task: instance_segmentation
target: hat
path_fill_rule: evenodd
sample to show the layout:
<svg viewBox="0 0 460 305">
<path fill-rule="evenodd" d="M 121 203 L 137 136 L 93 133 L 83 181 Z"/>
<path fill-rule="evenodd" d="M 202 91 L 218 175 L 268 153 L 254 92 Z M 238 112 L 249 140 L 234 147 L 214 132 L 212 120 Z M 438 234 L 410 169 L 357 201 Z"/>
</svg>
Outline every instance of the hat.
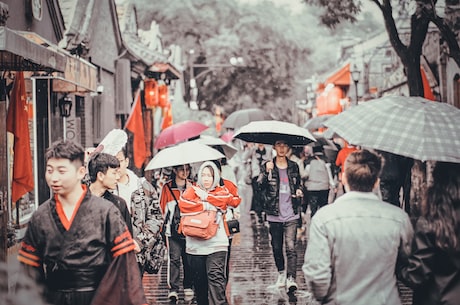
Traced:
<svg viewBox="0 0 460 305">
<path fill-rule="evenodd" d="M 316 155 L 324 155 L 323 151 L 322 146 L 313 146 L 313 154 Z"/>
</svg>

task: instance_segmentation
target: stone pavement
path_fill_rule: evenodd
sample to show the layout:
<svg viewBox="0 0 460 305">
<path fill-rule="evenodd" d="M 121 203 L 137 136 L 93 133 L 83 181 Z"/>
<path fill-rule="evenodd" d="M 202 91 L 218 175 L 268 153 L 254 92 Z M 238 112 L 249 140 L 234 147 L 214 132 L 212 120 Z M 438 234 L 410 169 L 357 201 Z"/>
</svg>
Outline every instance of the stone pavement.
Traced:
<svg viewBox="0 0 460 305">
<path fill-rule="evenodd" d="M 230 274 L 227 295 L 230 305 L 289 305 L 305 305 L 310 304 L 310 295 L 307 289 L 301 268 L 307 243 L 305 233 L 298 242 L 297 281 L 299 288 L 294 295 L 288 295 L 284 289 L 278 289 L 273 286 L 277 277 L 277 272 L 271 252 L 268 227 L 264 225 L 255 224 L 248 212 L 243 209 L 240 221 L 241 227 L 241 232 L 235 235 L 233 239 L 230 262 Z M 170 304 L 167 298 L 168 290 L 166 282 L 166 265 L 158 275 L 145 274 L 143 283 L 149 304 Z M 404 305 L 411 305 L 411 291 L 403 286 L 401 290 Z M 180 291 L 178 304 L 190 304 L 183 301 L 183 292 Z"/>
</svg>

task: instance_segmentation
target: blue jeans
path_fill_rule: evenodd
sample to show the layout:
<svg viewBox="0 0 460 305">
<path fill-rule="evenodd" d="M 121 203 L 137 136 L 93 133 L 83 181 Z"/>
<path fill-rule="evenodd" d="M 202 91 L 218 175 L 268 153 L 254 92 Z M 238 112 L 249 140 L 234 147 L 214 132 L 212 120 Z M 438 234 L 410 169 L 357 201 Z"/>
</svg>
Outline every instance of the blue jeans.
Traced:
<svg viewBox="0 0 460 305">
<path fill-rule="evenodd" d="M 285 270 L 285 260 L 283 250 L 283 243 L 285 246 L 287 261 L 287 277 L 291 276 L 296 279 L 296 275 L 297 253 L 296 251 L 298 219 L 286 222 L 269 222 L 269 230 L 271 237 L 271 244 L 275 262 L 275 264 L 279 272 L 280 272 Z"/>
</svg>

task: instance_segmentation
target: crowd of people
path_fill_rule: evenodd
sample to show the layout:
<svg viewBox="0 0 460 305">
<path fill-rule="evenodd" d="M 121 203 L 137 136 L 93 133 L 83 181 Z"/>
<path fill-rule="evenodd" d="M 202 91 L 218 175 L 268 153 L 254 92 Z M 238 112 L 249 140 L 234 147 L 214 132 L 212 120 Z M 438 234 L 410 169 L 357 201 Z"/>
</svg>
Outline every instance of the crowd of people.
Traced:
<svg viewBox="0 0 460 305">
<path fill-rule="evenodd" d="M 255 223 L 268 226 L 272 255 L 277 270 L 275 286 L 293 295 L 298 288 L 297 243 L 300 235 L 305 234 L 308 241 L 302 269 L 308 289 L 319 304 L 401 304 L 397 280 L 414 289 L 413 304 L 457 304 L 460 296 L 460 164 L 436 162 L 433 172 L 433 180 L 426 194 L 420 217 L 413 223 L 403 205 L 403 195 L 411 160 L 342 143 L 333 149 L 333 157 L 319 144 L 295 147 L 280 136 L 271 145 L 241 142 L 241 148 L 231 160 L 211 160 L 203 162 L 194 173 L 192 164 L 181 164 L 149 175 L 150 179 L 138 176 L 131 170 L 125 141 L 114 150 L 106 151 L 100 146 L 85 158 L 85 150 L 78 144 L 68 141 L 57 141 L 47 149 L 45 178 L 52 193 L 51 198 L 40 205 L 33 215 L 21 244 L 18 257 L 25 273 L 42 285 L 45 302 L 54 305 L 119 304 L 147 304 L 141 279 L 150 268 L 152 246 L 164 241 L 167 255 L 163 267 L 167 268 L 168 299 L 178 303 L 181 290 L 185 301 L 195 300 L 198 305 L 228 305 L 226 290 L 228 282 L 232 235 L 227 220 L 238 219 L 242 209 L 247 209 Z M 205 236 L 185 229 L 185 219 L 196 219 L 203 214 L 212 217 Z M 395 174 L 395 168 L 402 171 Z"/>
</svg>

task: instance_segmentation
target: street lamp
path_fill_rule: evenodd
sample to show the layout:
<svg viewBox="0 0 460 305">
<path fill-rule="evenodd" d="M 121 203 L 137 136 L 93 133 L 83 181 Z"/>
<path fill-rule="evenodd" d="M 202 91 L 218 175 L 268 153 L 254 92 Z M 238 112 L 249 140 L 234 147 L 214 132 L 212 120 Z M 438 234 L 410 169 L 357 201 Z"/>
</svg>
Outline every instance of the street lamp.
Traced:
<svg viewBox="0 0 460 305">
<path fill-rule="evenodd" d="M 352 78 L 354 83 L 355 89 L 355 105 L 359 104 L 358 103 L 358 87 L 357 87 L 359 80 L 361 71 L 357 69 L 356 65 L 353 65 L 353 69 L 350 71 L 351 75 Z"/>
<path fill-rule="evenodd" d="M 199 110 L 197 99 L 198 96 L 197 79 L 216 68 L 236 67 L 240 66 L 244 66 L 244 61 L 242 57 L 232 57 L 229 59 L 229 63 L 207 64 L 191 64 L 190 69 L 190 95 L 189 108 L 193 110 Z M 195 75 L 194 74 L 194 68 L 208 68 Z"/>
</svg>

